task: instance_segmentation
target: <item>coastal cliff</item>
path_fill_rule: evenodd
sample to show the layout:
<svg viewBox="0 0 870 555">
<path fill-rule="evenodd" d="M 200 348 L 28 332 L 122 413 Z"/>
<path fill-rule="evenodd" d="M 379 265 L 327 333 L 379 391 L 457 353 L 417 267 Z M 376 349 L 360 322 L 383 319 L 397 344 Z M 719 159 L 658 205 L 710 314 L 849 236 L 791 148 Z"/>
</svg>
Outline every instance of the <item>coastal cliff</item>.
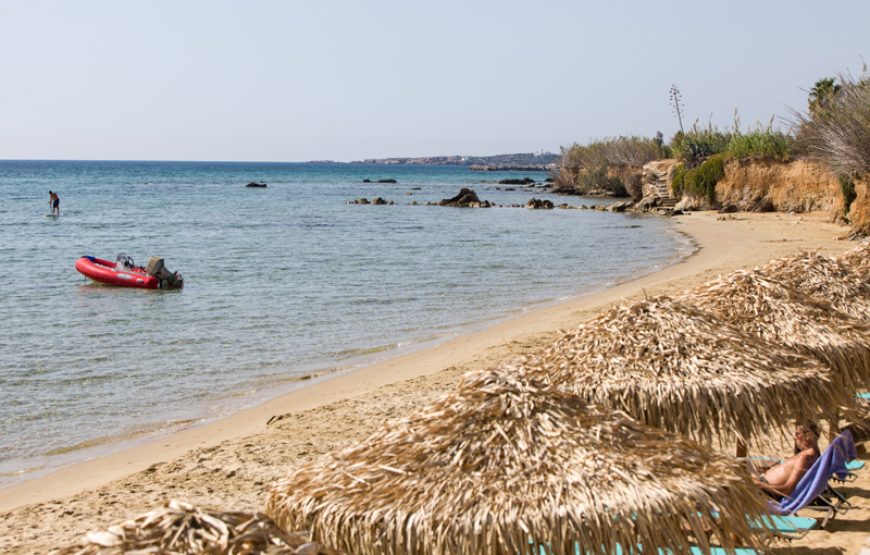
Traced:
<svg viewBox="0 0 870 555">
<path fill-rule="evenodd" d="M 805 160 L 798 160 L 786 163 L 766 160 L 731 160 L 725 164 L 725 177 L 716 184 L 716 199 L 721 206 L 732 206 L 742 211 L 773 211 L 790 212 L 829 211 L 833 213 L 843 208 L 843 197 L 837 177 L 825 165 Z"/>
<path fill-rule="evenodd" d="M 851 205 L 848 216 L 851 221 L 853 234 L 857 236 L 870 236 L 870 178 L 863 178 L 865 179 L 855 181 L 855 186 L 856 198 Z"/>
</svg>

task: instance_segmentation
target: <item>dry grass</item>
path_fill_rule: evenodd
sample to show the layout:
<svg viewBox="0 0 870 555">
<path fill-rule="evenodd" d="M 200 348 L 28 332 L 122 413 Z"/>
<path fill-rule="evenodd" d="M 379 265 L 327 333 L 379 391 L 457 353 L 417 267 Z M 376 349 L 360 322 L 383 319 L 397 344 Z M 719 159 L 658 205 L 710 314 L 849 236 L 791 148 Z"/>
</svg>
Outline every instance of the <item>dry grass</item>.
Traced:
<svg viewBox="0 0 870 555">
<path fill-rule="evenodd" d="M 865 278 L 865 282 L 870 282 L 870 241 L 863 241 L 854 248 L 837 258 L 862 274 Z"/>
<path fill-rule="evenodd" d="M 299 533 L 290 534 L 279 528 L 271 519 L 260 513 L 253 514 L 240 512 L 208 512 L 181 501 L 172 500 L 161 507 L 121 524 L 109 527 L 107 531 L 90 532 L 77 545 L 61 549 L 57 555 L 118 555 L 135 553 L 141 555 L 162 553 L 169 554 L 191 554 L 196 553 L 237 555 L 258 554 L 281 555 L 338 555 L 335 551 L 308 541 L 307 535 Z"/>
<path fill-rule="evenodd" d="M 836 309 L 847 314 L 853 318 L 870 323 L 870 274 L 843 260 L 815 254 L 806 253 L 798 256 L 774 260 L 762 268 L 763 274 L 818 300 L 829 302 Z"/>
<path fill-rule="evenodd" d="M 775 429 L 783 430 L 795 418 L 827 414 L 832 406 L 848 401 L 852 393 L 838 390 L 832 381 L 830 369 L 818 361 L 748 334 L 697 308 L 665 297 L 660 297 L 614 308 L 580 325 L 576 332 L 565 335 L 543 354 L 528 358 L 526 365 L 550 377 L 558 387 L 576 394 L 588 401 L 624 411 L 644 423 L 707 443 L 716 438 L 722 443 L 740 440 L 767 446 Z"/>
<path fill-rule="evenodd" d="M 273 490 L 266 509 L 282 526 L 311 529 L 314 539 L 357 554 L 400 554 L 446 553 L 461 554 L 529 553 L 529 539 L 548 544 L 555 553 L 582 552 L 613 553 L 617 545 L 672 548 L 675 552 L 687 552 L 692 540 L 705 547 L 708 532 L 725 544 L 757 545 L 757 537 L 748 530 L 746 515 L 757 515 L 765 509 L 741 464 L 680 437 L 640 425 L 622 413 L 598 411 L 581 400 L 529 375 L 521 368 L 469 373 L 457 390 L 412 417 L 391 422 L 357 446 L 292 470 Z M 721 515 L 711 518 L 714 507 Z"/>
<path fill-rule="evenodd" d="M 870 384 L 870 325 L 857 321 L 836 310 L 828 303 L 814 299 L 767 277 L 760 270 L 733 272 L 694 289 L 681 299 L 711 312 L 742 330 L 760 336 L 769 342 L 786 346 L 818 358 L 834 370 L 834 380 L 838 387 L 853 391 Z"/>
</svg>

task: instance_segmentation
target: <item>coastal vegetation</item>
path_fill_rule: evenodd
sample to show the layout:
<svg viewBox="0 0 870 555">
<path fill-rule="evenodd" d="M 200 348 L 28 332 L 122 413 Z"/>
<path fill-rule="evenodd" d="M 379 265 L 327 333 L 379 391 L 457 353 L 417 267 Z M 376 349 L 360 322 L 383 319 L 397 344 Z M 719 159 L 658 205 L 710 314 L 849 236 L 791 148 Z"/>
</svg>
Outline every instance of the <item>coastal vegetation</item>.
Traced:
<svg viewBox="0 0 870 555">
<path fill-rule="evenodd" d="M 631 175 L 638 174 L 643 165 L 650 161 L 670 156 L 670 151 L 665 147 L 662 133 L 653 138 L 620 136 L 594 141 L 587 145 L 575 144 L 569 147 L 563 147 L 560 164 L 554 175 L 554 190 L 563 193 L 587 195 L 636 196 L 640 193 L 640 179 L 631 179 Z"/>
<path fill-rule="evenodd" d="M 669 98 L 680 128 L 667 143 L 660 132 L 654 137 L 616 137 L 563 147 L 561 160 L 553 175 L 554 192 L 584 195 L 630 196 L 644 207 L 655 206 L 646 197 L 664 194 L 644 185 L 644 166 L 653 161 L 670 158 L 669 187 L 676 201 L 686 197 L 691 199 L 687 206 L 714 208 L 723 206 L 716 187 L 727 179 L 730 199 L 738 198 L 734 189 L 741 187 L 755 189 L 741 198 L 748 199 L 742 209 L 818 209 L 824 196 L 837 206 L 837 217 L 851 223 L 857 235 L 870 235 L 870 76 L 865 68 L 860 78 L 845 76 L 820 78 L 808 92 L 806 111 L 794 111 L 789 127 L 783 130 L 774 127 L 774 117 L 766 124 L 743 130 L 735 111 L 734 126 L 726 130 L 712 124 L 683 126 L 685 111 L 679 89 L 673 85 Z M 765 183 L 748 183 L 745 178 L 754 177 L 770 181 L 778 166 L 783 173 L 783 182 L 791 164 L 803 160 L 805 169 L 818 180 L 816 187 L 807 185 L 807 178 L 790 188 L 793 199 L 784 198 L 790 193 L 778 190 L 774 201 L 764 191 Z"/>
<path fill-rule="evenodd" d="M 676 197 L 686 194 L 704 198 L 712 205 L 716 203 L 715 185 L 725 176 L 724 164 L 726 158 L 719 153 L 708 158 L 698 166 L 690 169 L 683 165 L 677 166 L 673 175 L 672 188 Z"/>
</svg>

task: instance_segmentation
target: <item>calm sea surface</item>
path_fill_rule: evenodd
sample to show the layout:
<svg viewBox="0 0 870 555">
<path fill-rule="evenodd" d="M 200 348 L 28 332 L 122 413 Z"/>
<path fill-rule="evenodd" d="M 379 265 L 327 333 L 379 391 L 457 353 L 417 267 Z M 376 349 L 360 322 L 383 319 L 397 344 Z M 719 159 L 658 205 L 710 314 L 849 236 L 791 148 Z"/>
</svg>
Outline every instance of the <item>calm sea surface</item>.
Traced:
<svg viewBox="0 0 870 555">
<path fill-rule="evenodd" d="M 464 168 L 328 164 L 1 161 L 0 166 L 0 430 L 0 486 L 115 449 L 132 440 L 225 415 L 297 386 L 304 375 L 333 373 L 425 345 L 555 299 L 588 293 L 670 264 L 692 249 L 665 219 L 579 210 L 535 211 L 515 208 L 461 209 L 409 205 L 451 197 L 464 185 L 498 204 L 524 203 L 533 196 L 562 202 L 591 204 L 593 200 L 550 196 L 528 187 L 506 192 L 497 179 L 530 176 L 542 182 L 544 173 L 473 173 Z M 84 254 L 113 259 L 121 251 L 143 263 L 155 253 L 186 278 L 182 291 L 145 291 L 96 285 L 74 271 L 74 261 Z M 348 206 L 349 199 L 380 196 L 396 202 L 394 206 Z M 48 189 L 60 192 L 61 217 L 48 217 Z M 398 184 L 362 184 L 364 179 L 395 178 Z M 268 189 L 244 188 L 252 179 L 268 183 Z"/>
</svg>

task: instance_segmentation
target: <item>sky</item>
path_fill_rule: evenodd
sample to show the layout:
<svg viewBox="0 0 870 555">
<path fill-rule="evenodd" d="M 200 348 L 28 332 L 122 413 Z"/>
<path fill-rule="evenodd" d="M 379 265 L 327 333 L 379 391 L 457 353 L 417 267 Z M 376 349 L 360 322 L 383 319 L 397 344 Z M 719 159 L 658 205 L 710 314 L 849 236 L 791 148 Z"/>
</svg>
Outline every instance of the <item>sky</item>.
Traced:
<svg viewBox="0 0 870 555">
<path fill-rule="evenodd" d="M 652 136 L 659 130 L 668 138 L 679 128 L 667 95 L 672 83 L 682 91 L 686 122 L 732 127 L 736 109 L 743 129 L 777 118 L 778 126 L 795 110 L 805 110 L 807 91 L 818 78 L 846 73 L 858 76 L 870 51 L 870 2 L 859 0 L 647 1 L 586 2 L 581 0 L 495 1 L 189 0 L 130 2 L 111 0 L 0 0 L 0 159 L 201 160 L 277 161 L 350 160 L 398 156 L 480 155 L 557 150 L 562 146 L 620 135 Z"/>
</svg>

